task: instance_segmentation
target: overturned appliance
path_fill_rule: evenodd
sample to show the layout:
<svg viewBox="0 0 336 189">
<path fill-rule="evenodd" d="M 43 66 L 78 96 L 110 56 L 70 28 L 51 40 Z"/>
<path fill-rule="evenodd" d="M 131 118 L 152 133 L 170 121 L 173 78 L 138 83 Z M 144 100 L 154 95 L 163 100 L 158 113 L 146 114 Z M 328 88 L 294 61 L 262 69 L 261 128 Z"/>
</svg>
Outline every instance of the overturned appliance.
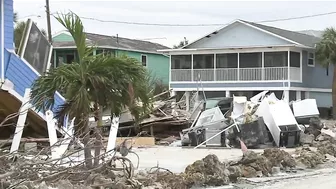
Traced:
<svg viewBox="0 0 336 189">
<path fill-rule="evenodd" d="M 296 101 L 292 102 L 291 106 L 292 106 L 294 116 L 295 116 L 296 121 L 300 124 L 309 124 L 311 118 L 318 118 L 319 116 L 319 112 L 316 101 L 315 99 L 303 99 L 305 100 Z"/>
<path fill-rule="evenodd" d="M 275 143 L 278 147 L 284 146 L 289 147 L 293 147 L 299 144 L 300 138 L 300 129 L 296 120 L 289 106 L 285 101 L 276 99 L 276 98 L 273 94 L 269 97 L 265 97 L 262 101 L 256 113 L 259 117 L 263 117 L 263 119 L 272 136 Z"/>
<path fill-rule="evenodd" d="M 219 107 L 215 107 L 204 111 L 201 113 L 194 125 L 187 129 L 182 130 L 181 136 L 182 140 L 182 145 L 185 146 L 190 144 L 192 146 L 196 146 L 211 137 L 212 137 L 219 132 L 228 126 L 228 121 L 224 116 L 221 111 Z M 206 143 L 207 146 L 211 145 L 212 146 L 224 146 L 225 144 L 225 135 L 223 132 L 223 134 L 210 140 Z"/>
</svg>

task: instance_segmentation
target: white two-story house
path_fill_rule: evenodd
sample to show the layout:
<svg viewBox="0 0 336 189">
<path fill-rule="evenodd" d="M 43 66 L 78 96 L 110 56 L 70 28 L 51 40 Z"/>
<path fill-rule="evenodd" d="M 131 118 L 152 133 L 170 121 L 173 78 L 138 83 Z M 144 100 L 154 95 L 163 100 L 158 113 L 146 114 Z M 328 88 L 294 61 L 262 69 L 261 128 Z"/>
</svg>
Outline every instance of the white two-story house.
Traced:
<svg viewBox="0 0 336 189">
<path fill-rule="evenodd" d="M 332 65 L 326 68 L 318 64 L 315 59 L 315 44 L 319 42 L 320 38 L 300 33 L 240 20 L 238 20 L 218 30 L 214 31 L 195 41 L 179 49 L 168 49 L 162 51 L 170 53 L 170 88 L 174 91 L 189 91 L 204 90 L 207 97 L 220 97 L 236 95 L 243 95 L 250 97 L 264 90 L 268 90 L 274 92 L 280 98 L 284 94 L 288 101 L 292 100 L 310 98 L 316 98 L 319 107 L 331 107 L 332 103 L 331 94 L 331 90 L 333 74 L 333 69 Z"/>
</svg>

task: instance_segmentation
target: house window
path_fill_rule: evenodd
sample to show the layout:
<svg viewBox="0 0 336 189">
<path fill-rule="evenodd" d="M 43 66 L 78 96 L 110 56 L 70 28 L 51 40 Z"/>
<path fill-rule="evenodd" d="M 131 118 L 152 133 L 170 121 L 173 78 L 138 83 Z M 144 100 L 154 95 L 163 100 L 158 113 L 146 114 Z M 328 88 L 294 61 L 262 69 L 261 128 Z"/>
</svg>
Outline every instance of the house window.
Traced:
<svg viewBox="0 0 336 189">
<path fill-rule="evenodd" d="M 313 53 L 308 53 L 308 66 L 310 66 L 314 67 L 315 65 L 315 54 Z"/>
<path fill-rule="evenodd" d="M 147 55 L 141 55 L 141 61 L 143 66 L 147 66 Z"/>
</svg>

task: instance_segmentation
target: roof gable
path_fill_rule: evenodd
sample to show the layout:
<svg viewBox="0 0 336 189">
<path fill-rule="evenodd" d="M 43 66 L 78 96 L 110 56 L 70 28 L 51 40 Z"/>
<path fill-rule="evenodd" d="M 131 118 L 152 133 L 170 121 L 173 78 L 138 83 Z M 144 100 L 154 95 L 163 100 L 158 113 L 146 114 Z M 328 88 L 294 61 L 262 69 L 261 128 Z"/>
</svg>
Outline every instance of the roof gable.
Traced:
<svg viewBox="0 0 336 189">
<path fill-rule="evenodd" d="M 313 36 L 291 31 L 285 30 L 278 28 L 263 25 L 245 21 L 241 20 L 237 20 L 228 25 L 205 36 L 181 48 L 187 49 L 192 48 L 219 48 L 242 47 L 265 46 L 288 45 L 294 45 L 314 48 L 316 43 L 320 40 L 320 38 Z"/>
<path fill-rule="evenodd" d="M 271 46 L 292 45 L 293 43 L 286 40 L 270 34 L 261 31 L 245 24 L 237 21 L 215 32 L 214 32 L 187 46 L 184 48 L 195 48 L 199 49 L 204 48 L 227 48 L 248 47 Z"/>
<path fill-rule="evenodd" d="M 52 40 L 55 42 L 69 42 L 74 41 L 73 37 L 69 34 L 63 33 L 61 33 L 59 34 L 55 36 L 54 36 Z"/>
</svg>

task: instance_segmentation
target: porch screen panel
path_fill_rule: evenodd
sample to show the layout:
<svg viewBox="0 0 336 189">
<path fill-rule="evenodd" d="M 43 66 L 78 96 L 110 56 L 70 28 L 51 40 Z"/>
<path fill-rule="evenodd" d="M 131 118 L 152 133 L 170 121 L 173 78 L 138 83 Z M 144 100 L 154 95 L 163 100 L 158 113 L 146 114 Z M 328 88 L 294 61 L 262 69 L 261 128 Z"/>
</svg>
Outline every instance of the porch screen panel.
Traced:
<svg viewBox="0 0 336 189">
<path fill-rule="evenodd" d="M 191 79 L 191 55 L 171 55 L 171 81 L 191 81 L 192 77 Z"/>
<path fill-rule="evenodd" d="M 200 81 L 198 80 L 207 81 L 213 81 L 214 79 L 214 54 L 199 54 L 193 56 L 193 64 L 194 74 L 193 72 L 194 77 L 194 81 Z"/>
<path fill-rule="evenodd" d="M 216 54 L 216 81 L 234 81 L 238 80 L 238 53 L 230 53 L 226 54 Z"/>
<path fill-rule="evenodd" d="M 239 80 L 244 81 L 257 80 L 261 80 L 262 78 L 262 53 L 256 52 L 258 53 L 240 53 L 239 56 Z"/>
<path fill-rule="evenodd" d="M 287 51 L 285 52 L 265 52 L 264 57 L 264 67 L 287 67 L 288 65 L 288 53 Z"/>
<path fill-rule="evenodd" d="M 293 80 L 299 81 L 301 78 L 300 61 L 300 53 L 296 52 L 290 52 L 290 79 Z"/>
<path fill-rule="evenodd" d="M 290 52 L 290 67 L 295 67 L 300 68 L 300 53 L 296 52 Z"/>
<path fill-rule="evenodd" d="M 264 65 L 265 69 L 264 74 L 265 80 L 284 80 L 288 79 L 288 52 L 286 51 L 282 51 L 280 52 L 265 52 L 264 55 Z"/>
</svg>

